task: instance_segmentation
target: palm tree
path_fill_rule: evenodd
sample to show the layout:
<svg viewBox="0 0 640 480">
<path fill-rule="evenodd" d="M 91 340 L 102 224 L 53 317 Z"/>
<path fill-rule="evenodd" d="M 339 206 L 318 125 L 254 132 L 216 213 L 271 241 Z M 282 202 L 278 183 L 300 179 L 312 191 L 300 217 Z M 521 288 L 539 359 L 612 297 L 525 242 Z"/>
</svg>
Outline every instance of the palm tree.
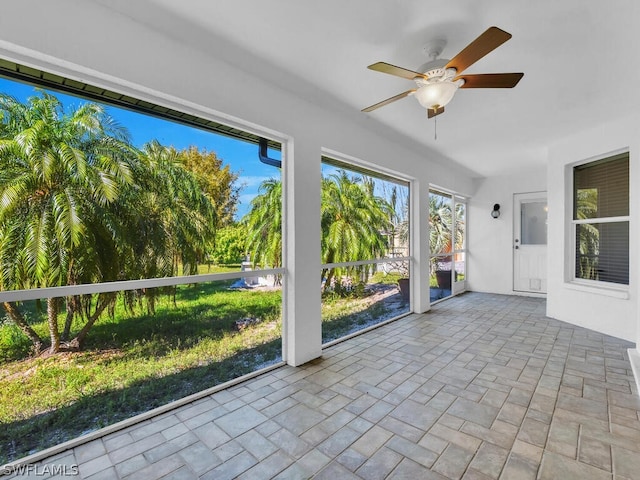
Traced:
<svg viewBox="0 0 640 480">
<path fill-rule="evenodd" d="M 598 226 L 590 223 L 576 225 L 577 231 L 577 243 L 576 247 L 578 258 L 576 265 L 576 277 L 585 279 L 598 280 L 599 276 L 599 254 L 600 232 Z M 577 189 L 576 200 L 575 219 L 582 220 L 596 217 L 598 209 L 598 190 L 594 188 Z"/>
<path fill-rule="evenodd" d="M 437 194 L 430 193 L 429 198 L 429 236 L 430 250 L 431 254 L 451 253 L 452 249 L 451 233 L 453 226 L 453 218 L 451 206 L 451 199 Z"/>
<path fill-rule="evenodd" d="M 393 209 L 387 201 L 373 194 L 373 181 L 364 177 L 351 177 L 343 169 L 322 179 L 321 224 L 322 235 L 321 242 L 323 263 L 336 263 L 381 257 L 387 252 L 388 242 L 385 233 L 392 229 Z M 322 278 L 328 286 L 334 276 L 342 272 L 330 269 L 322 273 Z M 365 268 L 348 269 L 353 273 L 360 273 L 364 280 L 369 270 Z"/>
<path fill-rule="evenodd" d="M 185 275 L 196 275 L 198 264 L 203 261 L 208 250 L 213 247 L 216 221 L 216 206 L 203 190 L 195 174 L 184 168 L 183 157 L 175 148 L 162 146 L 157 140 L 145 145 L 139 155 L 140 171 L 136 171 L 136 182 L 138 186 L 134 194 L 137 205 L 135 210 L 129 209 L 128 214 L 135 223 L 137 240 L 131 243 L 136 246 L 140 264 L 132 274 L 142 278 L 177 275 L 180 268 Z"/>
<path fill-rule="evenodd" d="M 263 182 L 259 188 L 260 194 L 252 200 L 250 211 L 244 219 L 248 231 L 247 248 L 251 255 L 254 264 L 259 264 L 264 267 L 269 266 L 274 268 L 282 266 L 282 184 L 280 180 L 271 178 Z"/>
<path fill-rule="evenodd" d="M 57 286 L 104 279 L 110 268 L 108 262 L 99 262 L 113 258 L 113 242 L 103 242 L 102 231 L 95 231 L 96 215 L 117 199 L 122 189 L 133 181 L 129 164 L 132 154 L 126 130 L 117 125 L 99 105 L 87 103 L 67 113 L 58 98 L 42 91 L 39 96 L 32 97 L 24 104 L 7 95 L 0 95 L 0 290 Z M 60 344 L 58 322 L 59 299 L 49 298 L 46 303 L 52 352 L 57 352 Z M 15 305 L 5 302 L 4 307 L 8 315 L 31 339 L 37 352 L 43 343 L 28 325 Z"/>
<path fill-rule="evenodd" d="M 212 247 L 215 235 L 216 209 L 210 198 L 204 193 L 196 176 L 183 167 L 183 158 L 174 147 L 165 147 L 155 140 L 143 146 L 130 163 L 134 182 L 122 191 L 119 197 L 100 218 L 102 222 L 93 228 L 111 231 L 116 253 L 111 262 L 117 266 L 108 279 L 126 280 L 198 274 L 198 263 L 203 261 L 207 251 Z M 68 344 L 71 348 L 81 349 L 87 334 L 106 306 L 112 305 L 116 298 L 115 294 L 102 294 L 91 309 L 93 299 L 91 295 L 80 297 L 81 312 L 92 311 L 91 315 L 85 315 L 85 325 Z M 143 301 L 148 311 L 153 314 L 160 289 L 143 289 L 123 292 L 124 304 L 131 312 Z"/>
<path fill-rule="evenodd" d="M 430 263 L 430 277 L 438 276 L 437 271 L 442 268 L 444 277 L 451 277 L 452 263 L 455 259 L 454 252 L 463 248 L 465 231 L 464 212 L 464 204 L 456 202 L 453 210 L 451 197 L 432 192 L 429 193 L 429 232 L 430 250 L 432 257 Z M 455 228 L 454 225 L 454 210 L 455 212 Z"/>
<path fill-rule="evenodd" d="M 373 195 L 373 185 L 371 181 L 366 181 L 361 177 L 351 177 L 343 170 L 331 175 L 322 180 L 321 227 L 322 263 L 333 263 L 376 258 L 386 254 L 388 245 L 385 234 L 390 228 L 393 215 L 391 206 L 383 198 Z M 282 224 L 281 209 L 282 185 L 279 180 L 269 179 L 260 186 L 260 194 L 251 202 L 251 210 L 243 220 L 248 230 L 247 246 L 252 256 L 254 264 L 276 267 L 282 265 Z M 322 273 L 322 280 L 330 281 L 336 273 L 336 269 L 330 269 Z M 368 269 L 360 267 L 348 271 L 366 276 Z"/>
<path fill-rule="evenodd" d="M 193 173 L 184 168 L 182 156 L 174 149 L 152 142 L 139 151 L 130 145 L 126 131 L 113 122 L 101 106 L 87 103 L 66 113 L 59 99 L 49 94 L 43 93 L 24 104 L 6 95 L 0 97 L 0 285 L 1 290 L 47 287 L 178 275 L 180 268 L 184 274 L 195 274 L 199 263 L 212 245 L 215 233 L 216 209 Z M 80 316 L 85 322 L 75 337 L 65 344 L 70 348 L 81 348 L 88 332 L 106 309 L 114 304 L 116 293 L 66 297 L 66 322 L 61 336 L 58 325 L 59 299 L 47 298 L 47 314 L 51 352 L 59 351 L 61 338 L 67 341 L 74 317 Z M 5 311 L 32 341 L 35 350 L 39 351 L 44 343 L 28 324 L 15 304 L 4 302 Z M 143 298 L 152 312 L 156 290 L 124 293 L 126 304 L 132 308 L 134 300 Z"/>
</svg>

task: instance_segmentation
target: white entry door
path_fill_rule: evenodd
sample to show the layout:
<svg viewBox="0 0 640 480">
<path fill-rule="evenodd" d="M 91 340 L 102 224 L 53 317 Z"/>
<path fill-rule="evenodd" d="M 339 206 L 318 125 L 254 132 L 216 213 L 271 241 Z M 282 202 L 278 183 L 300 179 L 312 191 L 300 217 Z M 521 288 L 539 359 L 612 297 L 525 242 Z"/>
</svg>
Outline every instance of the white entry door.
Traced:
<svg viewBox="0 0 640 480">
<path fill-rule="evenodd" d="M 547 201 L 546 192 L 514 194 L 514 235 L 513 240 L 514 264 L 514 291 L 534 293 L 546 293 L 547 283 L 546 261 L 547 255 Z"/>
</svg>

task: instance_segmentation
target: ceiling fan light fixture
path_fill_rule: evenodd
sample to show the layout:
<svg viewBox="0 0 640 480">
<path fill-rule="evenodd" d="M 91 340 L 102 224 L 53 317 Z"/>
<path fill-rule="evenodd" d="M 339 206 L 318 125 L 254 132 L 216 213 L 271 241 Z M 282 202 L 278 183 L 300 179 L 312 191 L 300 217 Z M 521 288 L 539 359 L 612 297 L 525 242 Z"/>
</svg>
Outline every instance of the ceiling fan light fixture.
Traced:
<svg viewBox="0 0 640 480">
<path fill-rule="evenodd" d="M 441 82 L 428 83 L 418 88 L 414 94 L 420 104 L 427 109 L 435 109 L 446 106 L 450 102 L 458 88 L 457 82 L 443 81 Z"/>
<path fill-rule="evenodd" d="M 384 62 L 377 62 L 368 66 L 369 69 L 413 81 L 417 84 L 417 89 L 412 89 L 365 108 L 362 112 L 369 112 L 411 95 L 415 96 L 419 102 L 427 111 L 427 117 L 432 118 L 444 112 L 444 107 L 450 102 L 458 88 L 470 89 L 489 88 L 513 88 L 520 81 L 524 73 L 463 74 L 464 70 L 476 62 L 511 38 L 511 34 L 492 25 L 484 32 L 450 60 L 441 59 L 437 58 L 446 43 L 443 39 L 436 40 L 425 46 L 424 51 L 432 60 L 419 67 L 417 71 L 400 67 Z"/>
</svg>

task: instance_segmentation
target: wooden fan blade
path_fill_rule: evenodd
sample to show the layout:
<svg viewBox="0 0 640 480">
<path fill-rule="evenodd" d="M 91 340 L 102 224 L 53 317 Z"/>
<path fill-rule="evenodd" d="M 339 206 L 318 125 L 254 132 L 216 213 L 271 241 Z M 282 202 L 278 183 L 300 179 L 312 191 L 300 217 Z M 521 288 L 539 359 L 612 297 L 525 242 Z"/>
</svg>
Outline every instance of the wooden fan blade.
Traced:
<svg viewBox="0 0 640 480">
<path fill-rule="evenodd" d="M 413 80 L 416 78 L 421 78 L 428 79 L 424 74 L 400 67 L 395 66 L 388 63 L 382 62 L 378 62 L 368 66 L 369 69 L 396 76 L 404 78 L 409 80 Z"/>
<path fill-rule="evenodd" d="M 478 74 L 462 75 L 455 78 L 454 80 L 463 79 L 465 83 L 459 87 L 461 88 L 512 88 L 517 85 L 517 84 L 523 76 L 523 73 L 497 73 L 495 74 Z"/>
<path fill-rule="evenodd" d="M 452 59 L 447 63 L 446 68 L 455 68 L 458 73 L 460 73 L 486 55 L 511 38 L 513 36 L 493 25 L 468 45 Z"/>
<path fill-rule="evenodd" d="M 428 108 L 427 111 L 427 116 L 429 119 L 434 117 L 444 112 L 444 106 L 440 106 L 436 108 Z"/>
<path fill-rule="evenodd" d="M 409 90 L 389 98 L 376 104 L 370 106 L 362 110 L 362 112 L 369 112 L 381 107 L 405 97 L 416 91 L 416 89 Z"/>
</svg>

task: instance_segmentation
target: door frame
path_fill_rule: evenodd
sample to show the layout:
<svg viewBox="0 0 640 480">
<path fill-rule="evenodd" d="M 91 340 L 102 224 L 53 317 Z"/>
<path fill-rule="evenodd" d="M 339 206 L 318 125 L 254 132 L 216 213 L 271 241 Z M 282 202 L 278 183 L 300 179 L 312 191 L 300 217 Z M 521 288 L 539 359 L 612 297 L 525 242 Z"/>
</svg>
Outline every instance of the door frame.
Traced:
<svg viewBox="0 0 640 480">
<path fill-rule="evenodd" d="M 548 195 L 546 190 L 542 191 L 522 192 L 513 193 L 513 217 L 512 240 L 512 289 L 515 294 L 519 295 L 546 298 L 546 287 L 544 292 L 529 290 L 516 289 L 516 270 L 517 266 L 516 255 L 516 251 L 519 247 L 521 243 L 516 243 L 516 239 L 520 239 L 521 233 L 521 208 L 522 200 L 531 200 L 532 202 L 541 200 L 548 201 Z M 548 237 L 545 246 L 547 250 L 546 254 L 548 255 Z M 548 280 L 548 275 L 545 279 Z"/>
</svg>

